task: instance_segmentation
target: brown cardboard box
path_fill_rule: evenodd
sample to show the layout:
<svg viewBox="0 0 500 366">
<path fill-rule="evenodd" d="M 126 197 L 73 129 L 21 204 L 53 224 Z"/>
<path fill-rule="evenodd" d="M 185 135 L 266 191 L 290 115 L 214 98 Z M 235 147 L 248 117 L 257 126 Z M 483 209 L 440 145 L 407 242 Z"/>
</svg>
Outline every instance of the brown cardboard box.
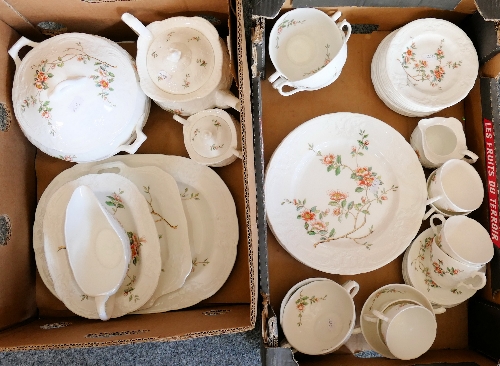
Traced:
<svg viewBox="0 0 500 366">
<path fill-rule="evenodd" d="M 376 25 L 376 31 L 366 34 L 352 34 L 348 42 L 348 59 L 339 78 L 328 87 L 312 92 L 300 92 L 288 97 L 281 96 L 264 77 L 273 74 L 274 68 L 268 56 L 264 65 L 259 65 L 259 58 L 254 58 L 254 88 L 261 92 L 261 110 L 254 107 L 254 114 L 262 113 L 261 143 L 263 147 L 262 171 L 281 141 L 294 129 L 302 123 L 320 115 L 336 112 L 351 112 L 369 115 L 385 122 L 397 130 L 408 140 L 419 119 L 402 116 L 390 110 L 376 95 L 370 77 L 371 60 L 378 45 L 391 31 L 415 19 L 430 17 L 440 18 L 459 23 L 476 11 L 473 1 L 461 1 L 453 11 L 439 10 L 427 8 L 367 8 L 361 7 L 319 8 L 331 16 L 337 9 L 342 11 L 342 19 L 346 19 L 354 26 L 362 24 Z M 352 276 L 327 274 L 308 267 L 292 257 L 278 242 L 269 229 L 260 233 L 261 267 L 261 289 L 266 294 L 263 312 L 264 364 L 294 364 L 296 360 L 301 365 L 358 365 L 400 365 L 468 361 L 486 365 L 494 362 L 468 349 L 468 306 L 467 301 L 437 316 L 438 330 L 436 339 L 430 351 L 416 360 L 406 361 L 377 358 L 368 360 L 355 358 L 352 354 L 368 348 L 361 335 L 352 336 L 347 345 L 332 354 L 321 356 L 307 356 L 296 352 L 293 358 L 289 349 L 276 348 L 284 338 L 275 316 L 286 292 L 298 282 L 310 277 L 327 277 L 341 284 L 350 279 L 360 283 L 360 290 L 354 299 L 358 315 L 368 296 L 382 286 L 392 283 L 404 283 L 402 276 L 402 255 L 378 270 Z M 486 185 L 486 165 L 480 85 L 479 80 L 465 100 L 436 114 L 436 116 L 454 117 L 464 122 L 468 147 L 479 155 L 479 160 L 474 165 Z M 486 198 L 480 209 L 470 215 L 488 228 L 488 203 Z M 498 76 L 500 69 L 499 57 L 491 60 L 485 67 L 491 71 L 490 76 Z M 267 51 L 258 48 L 268 46 L 260 39 L 254 39 L 255 54 L 259 55 Z M 268 20 L 265 24 L 267 35 L 274 24 L 273 20 Z M 262 22 L 256 22 L 255 34 L 263 31 Z M 287 11 L 291 6 L 290 2 L 286 2 L 281 11 Z M 429 227 L 428 221 L 423 223 L 419 233 Z M 310 1 L 307 6 L 314 6 L 315 1 Z M 432 170 L 425 170 L 426 176 Z M 259 203 L 262 210 L 264 201 Z M 267 8 L 268 14 L 274 13 Z M 259 75 L 263 80 L 258 83 Z M 261 244 L 267 241 L 267 246 Z"/>
<path fill-rule="evenodd" d="M 10 225 L 10 236 L 3 235 L 0 250 L 0 327 L 0 350 L 10 350 L 100 346 L 150 341 L 166 341 L 246 331 L 255 327 L 257 302 L 257 251 L 253 135 L 250 107 L 249 79 L 246 61 L 242 6 L 240 2 L 235 3 L 231 11 L 228 3 L 224 0 L 183 2 L 151 0 L 146 2 L 78 0 L 64 1 L 23 1 L 0 2 L 0 101 L 3 113 L 10 121 L 10 125 L 2 124 L 0 135 L 0 216 L 3 229 Z M 134 41 L 138 37 L 119 19 L 123 12 L 130 12 L 146 24 L 177 15 L 201 15 L 213 20 L 223 40 L 228 36 L 236 83 L 233 87 L 241 102 L 241 113 L 233 113 L 241 122 L 241 135 L 244 158 L 226 167 L 214 169 L 228 185 L 236 204 L 240 232 L 236 262 L 226 283 L 215 295 L 188 309 L 149 315 L 130 315 L 105 322 L 88 320 L 75 316 L 46 289 L 36 270 L 32 245 L 32 228 L 37 200 L 53 178 L 72 164 L 48 156 L 34 148 L 23 135 L 14 117 L 11 99 L 12 80 L 15 70 L 14 63 L 6 52 L 22 34 L 36 42 L 46 38 L 37 26 L 40 22 L 49 21 L 58 23 L 71 32 L 83 32 L 105 36 L 115 41 Z M 172 116 L 152 103 L 151 113 L 144 130 L 148 138 L 137 153 L 144 154 L 162 154 L 187 156 L 182 137 L 182 126 L 173 120 Z M 123 44 L 131 54 L 135 54 L 135 43 Z"/>
</svg>

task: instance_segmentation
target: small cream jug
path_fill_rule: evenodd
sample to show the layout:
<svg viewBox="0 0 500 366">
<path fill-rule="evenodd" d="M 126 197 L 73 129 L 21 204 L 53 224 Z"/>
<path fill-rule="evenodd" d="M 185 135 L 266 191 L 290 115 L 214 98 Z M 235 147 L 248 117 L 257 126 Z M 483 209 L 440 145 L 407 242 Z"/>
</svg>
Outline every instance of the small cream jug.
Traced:
<svg viewBox="0 0 500 366">
<path fill-rule="evenodd" d="M 451 159 L 461 159 L 471 164 L 477 161 L 478 156 L 467 149 L 464 131 L 461 122 L 455 118 L 451 117 L 447 118 L 443 117 L 433 117 L 435 118 L 424 119 L 420 120 L 417 126 L 412 133 L 410 139 L 410 143 L 416 153 L 422 165 L 427 168 L 438 168 L 447 161 Z"/>
</svg>

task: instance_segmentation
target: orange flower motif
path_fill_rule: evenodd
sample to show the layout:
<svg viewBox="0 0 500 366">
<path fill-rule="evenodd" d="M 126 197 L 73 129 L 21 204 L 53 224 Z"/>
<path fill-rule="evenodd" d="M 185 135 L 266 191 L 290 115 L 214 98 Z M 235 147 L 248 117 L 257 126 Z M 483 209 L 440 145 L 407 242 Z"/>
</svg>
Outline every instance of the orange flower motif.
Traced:
<svg viewBox="0 0 500 366">
<path fill-rule="evenodd" d="M 123 203 L 122 199 L 118 194 L 114 193 L 112 195 L 113 199 L 121 203 Z"/>
<path fill-rule="evenodd" d="M 330 191 L 329 194 L 330 199 L 333 201 L 339 202 L 347 198 L 348 196 L 348 194 L 340 191 L 338 190 L 334 191 Z"/>
<path fill-rule="evenodd" d="M 423 60 L 420 60 L 420 63 L 422 67 L 427 67 L 428 65 L 427 61 Z"/>
<path fill-rule="evenodd" d="M 442 55 L 444 54 L 442 50 L 443 49 L 438 49 L 437 52 L 437 54 L 441 56 Z"/>
<path fill-rule="evenodd" d="M 304 210 L 301 215 L 302 219 L 305 221 L 310 221 L 315 219 L 315 213 L 312 212 L 308 210 Z"/>
<path fill-rule="evenodd" d="M 327 154 L 329 155 L 324 156 L 322 160 L 322 163 L 326 165 L 330 165 L 334 163 L 336 158 L 335 155 L 331 154 Z"/>
<path fill-rule="evenodd" d="M 50 114 L 49 111 L 44 110 L 44 111 L 41 112 L 41 116 L 48 119 L 50 118 Z"/>
<path fill-rule="evenodd" d="M 438 67 L 436 67 L 436 68 L 433 72 L 436 78 L 436 79 L 440 80 L 444 75 L 445 74 L 445 70 L 440 66 Z"/>
<path fill-rule="evenodd" d="M 109 87 L 109 83 L 105 80 L 103 79 L 101 80 L 100 80 L 99 84 L 100 84 L 102 88 L 107 88 Z"/>
<path fill-rule="evenodd" d="M 386 200 L 389 198 L 385 195 L 383 195 L 379 198 L 382 200 Z"/>
<path fill-rule="evenodd" d="M 302 312 L 303 311 L 305 306 L 304 305 L 303 303 L 299 303 L 297 306 L 298 311 Z"/>
<path fill-rule="evenodd" d="M 311 225 L 312 229 L 318 231 L 322 231 L 327 229 L 325 223 L 319 220 L 315 220 Z"/>
<path fill-rule="evenodd" d="M 335 208 L 333 211 L 333 215 L 338 216 L 342 215 L 341 214 L 341 209 L 339 208 Z"/>
<path fill-rule="evenodd" d="M 407 49 L 406 53 L 408 56 L 412 56 L 413 55 L 413 51 L 411 49 Z"/>
</svg>

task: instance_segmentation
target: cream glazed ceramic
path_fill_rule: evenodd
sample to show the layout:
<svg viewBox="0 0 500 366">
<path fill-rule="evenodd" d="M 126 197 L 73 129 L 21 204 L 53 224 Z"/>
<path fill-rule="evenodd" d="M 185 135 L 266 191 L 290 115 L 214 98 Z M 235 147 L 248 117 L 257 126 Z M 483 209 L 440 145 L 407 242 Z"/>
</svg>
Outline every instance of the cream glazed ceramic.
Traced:
<svg viewBox="0 0 500 366">
<path fill-rule="evenodd" d="M 65 245 L 72 272 L 78 285 L 86 295 L 94 297 L 98 313 L 101 320 L 108 320 L 114 307 L 114 297 L 113 304 L 106 313 L 106 303 L 110 297 L 116 293 L 121 285 L 126 275 L 131 255 L 130 240 L 124 229 L 120 224 L 99 202 L 97 198 L 89 187 L 83 185 L 75 189 L 67 205 L 64 230 L 65 236 Z"/>
<path fill-rule="evenodd" d="M 265 188 L 267 217 L 271 229 L 282 246 L 298 260 L 311 267 L 328 273 L 355 274 L 375 270 L 390 262 L 403 252 L 419 230 L 425 207 L 426 191 L 423 169 L 411 147 L 399 133 L 383 122 L 365 115 L 350 113 L 335 113 L 318 117 L 304 123 L 289 134 L 276 149 L 267 167 Z M 398 225 L 392 223 L 397 219 Z"/>
<path fill-rule="evenodd" d="M 15 114 L 24 133 L 32 143 L 45 153 L 64 160 L 78 162 L 98 161 L 123 151 L 134 154 L 147 137 L 141 132 L 149 114 L 150 101 L 140 87 L 134 60 L 117 44 L 101 37 L 78 33 L 68 33 L 53 37 L 41 43 L 32 42 L 23 37 L 8 51 L 16 64 L 16 71 L 13 86 L 13 102 Z M 18 55 L 20 49 L 26 46 L 34 47 L 21 61 Z"/>
<path fill-rule="evenodd" d="M 182 288 L 158 298 L 152 307 L 140 311 L 146 313 L 153 313 L 179 309 L 193 305 L 215 294 L 226 281 L 234 265 L 239 237 L 237 216 L 233 197 L 225 184 L 213 170 L 186 158 L 175 156 L 139 154 L 141 155 L 119 156 L 110 158 L 105 162 L 121 162 L 132 168 L 152 166 L 162 169 L 176 180 L 188 225 L 188 233 L 190 240 L 192 270 Z M 37 268 L 45 285 L 55 296 L 59 297 L 54 288 L 54 283 L 47 266 L 47 258 L 44 248 L 44 238 L 43 223 L 48 202 L 52 196 L 62 185 L 88 174 L 97 163 L 77 164 L 62 172 L 52 180 L 41 196 L 36 210 L 33 231 L 33 244 Z"/>
<path fill-rule="evenodd" d="M 201 164 L 217 167 L 221 167 L 229 164 L 238 158 L 242 158 L 242 154 L 240 150 L 239 126 L 233 117 L 223 110 L 217 109 L 211 109 L 199 112 L 193 115 L 186 120 L 179 116 L 174 115 L 174 119 L 183 124 L 184 143 L 190 158 Z"/>
<path fill-rule="evenodd" d="M 162 108 L 178 115 L 188 116 L 203 110 L 216 107 L 221 108 L 233 108 L 239 111 L 240 105 L 239 100 L 233 95 L 229 91 L 233 79 L 230 70 L 230 63 L 229 54 L 226 46 L 211 23 L 201 17 L 175 17 L 152 23 L 145 27 L 139 20 L 129 13 L 124 13 L 121 19 L 139 35 L 137 43 L 137 64 L 141 86 L 145 93 Z"/>
<path fill-rule="evenodd" d="M 59 297 L 70 310 L 80 316 L 97 320 L 99 316 L 93 299 L 81 290 L 72 274 L 65 246 L 64 229 L 65 209 L 74 190 L 81 185 L 86 185 L 93 191 L 101 204 L 107 207 L 108 211 L 124 228 L 127 233 L 130 243 L 131 255 L 127 273 L 125 279 L 114 296 L 114 307 L 111 313 L 111 318 L 122 316 L 139 308 L 147 301 L 154 292 L 157 285 L 161 269 L 160 248 L 157 231 L 153 220 L 149 214 L 149 208 L 144 198 L 133 183 L 127 179 L 116 174 L 109 173 L 105 174 L 88 174 L 64 184 L 52 195 L 47 203 L 43 223 L 43 243 L 48 267 L 55 290 Z"/>
<path fill-rule="evenodd" d="M 145 309 L 151 306 L 158 297 L 181 288 L 192 269 L 191 254 L 188 231 L 188 225 L 175 179 L 163 170 L 153 166 L 147 166 L 131 168 L 119 161 L 100 164 L 91 168 L 90 173 L 99 173 L 114 172 L 128 179 L 137 186 L 148 204 L 151 215 L 155 222 L 159 238 L 162 266 L 157 288 L 152 296 L 141 308 Z"/>
</svg>

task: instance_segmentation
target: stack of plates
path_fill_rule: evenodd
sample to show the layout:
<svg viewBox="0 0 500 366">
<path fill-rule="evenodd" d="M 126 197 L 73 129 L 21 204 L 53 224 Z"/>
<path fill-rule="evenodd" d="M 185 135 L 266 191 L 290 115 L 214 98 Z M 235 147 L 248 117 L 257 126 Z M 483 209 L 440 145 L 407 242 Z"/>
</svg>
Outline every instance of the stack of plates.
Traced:
<svg viewBox="0 0 500 366">
<path fill-rule="evenodd" d="M 238 238 L 238 225 L 234 200 L 226 185 L 214 171 L 189 159 L 175 156 L 155 155 L 115 156 L 105 162 L 76 165 L 58 175 L 50 184 L 42 195 L 37 208 L 34 226 L 34 247 L 36 262 L 41 277 L 48 289 L 74 313 L 87 318 L 99 319 L 94 299 L 83 292 L 78 285 L 71 269 L 65 243 L 64 228 L 66 208 L 73 191 L 80 185 L 85 185 L 92 189 L 99 201 L 129 234 L 132 253 L 125 279 L 114 296 L 114 306 L 110 315 L 114 318 L 130 313 L 153 313 L 179 309 L 191 306 L 211 296 L 220 289 L 227 279 L 235 262 Z"/>
<path fill-rule="evenodd" d="M 376 93 L 389 108 L 402 115 L 413 117 L 425 117 L 458 103 L 465 98 L 473 86 L 477 77 L 479 64 L 477 54 L 472 42 L 464 32 L 454 24 L 440 19 L 428 18 L 413 21 L 389 34 L 380 44 L 376 51 L 371 64 L 371 76 Z"/>
</svg>

